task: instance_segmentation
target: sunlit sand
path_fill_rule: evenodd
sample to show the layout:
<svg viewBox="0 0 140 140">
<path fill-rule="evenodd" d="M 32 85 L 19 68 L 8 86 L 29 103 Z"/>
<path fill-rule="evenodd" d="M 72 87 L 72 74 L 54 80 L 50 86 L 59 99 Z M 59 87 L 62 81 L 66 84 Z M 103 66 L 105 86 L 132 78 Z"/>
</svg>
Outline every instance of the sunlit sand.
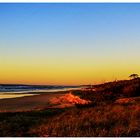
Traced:
<svg viewBox="0 0 140 140">
<path fill-rule="evenodd" d="M 0 94 L 0 99 L 4 99 L 15 98 L 29 96 L 33 96 L 35 94 Z"/>
<path fill-rule="evenodd" d="M 10 95 L 4 95 L 6 99 L 1 99 L 0 102 L 0 110 L 1 112 L 6 111 L 27 111 L 40 109 L 47 108 L 58 108 L 71 107 L 75 105 L 76 104 L 87 104 L 91 101 L 85 101 L 87 100 L 80 99 L 80 97 L 74 95 L 69 92 L 64 93 L 64 92 L 55 93 L 55 92 L 53 93 L 32 94 L 28 94 Z M 3 95 L 2 96 L 3 98 Z M 13 98 L 14 97 L 16 98 Z"/>
</svg>

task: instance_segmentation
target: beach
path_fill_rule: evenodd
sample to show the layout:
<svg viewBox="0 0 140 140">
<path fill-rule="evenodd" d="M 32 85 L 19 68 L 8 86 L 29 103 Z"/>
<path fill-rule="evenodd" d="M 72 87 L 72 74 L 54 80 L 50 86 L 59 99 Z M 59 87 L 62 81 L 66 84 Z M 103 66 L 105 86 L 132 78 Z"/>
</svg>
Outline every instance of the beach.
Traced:
<svg viewBox="0 0 140 140">
<path fill-rule="evenodd" d="M 28 111 L 39 110 L 43 110 L 49 108 L 62 108 L 75 106 L 75 104 L 88 104 L 90 101 L 82 99 L 80 97 L 73 94 L 72 90 L 70 91 L 65 91 L 53 92 L 39 93 L 33 94 L 30 96 L 19 97 L 6 99 L 0 99 L 0 112 L 19 112 Z"/>
<path fill-rule="evenodd" d="M 4 99 L 0 99 L 0 112 L 5 112 L 9 111 L 11 112 L 20 111 L 27 111 L 44 108 L 49 107 L 51 106 L 48 101 L 52 98 L 55 97 L 59 97 L 67 93 L 65 92 L 57 92 L 51 93 L 47 92 L 49 93 L 38 93 L 32 96 L 19 97 L 15 98 Z"/>
</svg>

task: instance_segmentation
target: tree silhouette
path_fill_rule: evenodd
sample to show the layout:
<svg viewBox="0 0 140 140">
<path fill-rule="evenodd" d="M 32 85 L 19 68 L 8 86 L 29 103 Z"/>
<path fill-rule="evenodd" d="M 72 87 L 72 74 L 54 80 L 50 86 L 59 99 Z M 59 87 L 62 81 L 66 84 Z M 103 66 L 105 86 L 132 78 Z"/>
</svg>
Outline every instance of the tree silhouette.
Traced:
<svg viewBox="0 0 140 140">
<path fill-rule="evenodd" d="M 129 77 L 129 78 L 134 79 L 138 78 L 140 76 L 137 74 L 131 74 Z"/>
</svg>

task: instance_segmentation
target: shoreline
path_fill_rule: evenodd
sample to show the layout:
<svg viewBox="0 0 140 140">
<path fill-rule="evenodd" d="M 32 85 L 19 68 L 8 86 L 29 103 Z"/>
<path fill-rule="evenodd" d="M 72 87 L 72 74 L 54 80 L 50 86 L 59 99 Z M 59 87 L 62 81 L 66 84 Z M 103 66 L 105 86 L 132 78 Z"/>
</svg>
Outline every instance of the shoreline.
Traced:
<svg viewBox="0 0 140 140">
<path fill-rule="evenodd" d="M 0 100 L 8 99 L 12 99 L 25 97 L 38 95 L 43 94 L 52 94 L 63 93 L 71 91 L 69 90 L 65 91 L 59 91 L 51 92 L 47 91 L 49 92 L 43 91 L 39 92 L 41 91 L 24 92 L 23 93 L 21 92 L 6 92 L 8 93 L 4 92 L 0 92 Z M 4 98 L 2 96 L 8 96 Z"/>
<path fill-rule="evenodd" d="M 44 93 L 43 91 L 43 93 L 37 92 L 39 93 L 32 95 L 34 96 L 28 96 L 12 98 L 2 99 L 0 99 L 0 110 L 1 114 L 3 112 L 17 112 L 30 111 L 50 108 L 61 108 L 60 106 L 63 106 L 63 102 L 61 105 L 59 104 L 55 104 L 50 100 L 57 99 L 58 99 L 70 93 L 72 93 L 70 92 L 74 90 L 68 90 L 70 91 L 48 92 Z M 69 104 L 68 106 L 73 106 L 73 104 Z"/>
<path fill-rule="evenodd" d="M 22 91 L 15 91 L 11 92 L 13 91 L 5 92 L 0 92 L 0 100 L 3 99 L 18 98 L 22 97 L 31 96 L 42 94 L 54 93 L 67 92 L 74 90 L 81 90 L 81 86 L 79 89 L 79 87 L 77 88 L 69 88 L 55 89 L 40 90 L 36 90 Z"/>
<path fill-rule="evenodd" d="M 25 111 L 34 110 L 40 108 L 45 108 L 50 106 L 49 101 L 51 98 L 55 97 L 59 97 L 67 93 L 62 92 L 56 93 L 47 93 L 43 94 L 41 93 L 35 94 L 32 96 L 27 96 L 14 98 L 0 99 L 0 112 L 7 112 L 11 111 L 9 112 L 21 111 Z"/>
</svg>

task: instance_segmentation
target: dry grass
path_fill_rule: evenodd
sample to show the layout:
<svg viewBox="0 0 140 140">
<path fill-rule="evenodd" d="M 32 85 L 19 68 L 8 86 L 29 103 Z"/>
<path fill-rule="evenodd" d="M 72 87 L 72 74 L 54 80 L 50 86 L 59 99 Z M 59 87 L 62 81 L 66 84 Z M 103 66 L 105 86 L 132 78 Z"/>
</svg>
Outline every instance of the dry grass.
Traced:
<svg viewBox="0 0 140 140">
<path fill-rule="evenodd" d="M 138 79 L 113 82 L 107 83 L 99 85 L 95 85 L 96 91 L 89 90 L 87 91 L 74 91 L 73 94 L 80 96 L 80 98 L 76 96 L 72 95 L 62 96 L 64 97 L 59 97 L 54 100 L 56 104 L 63 103 L 74 103 L 72 104 L 78 103 L 76 107 L 59 109 L 51 109 L 40 111 L 42 110 L 28 112 L 12 113 L 0 113 L 0 136 L 30 136 L 53 137 L 68 137 L 66 136 L 75 137 L 85 137 L 83 136 L 90 137 L 140 137 L 140 78 L 136 78 Z M 93 101 L 89 104 L 85 104 L 86 100 Z M 85 103 L 80 105 L 79 102 Z M 42 96 L 43 100 L 45 100 Z"/>
<path fill-rule="evenodd" d="M 64 95 L 59 97 L 55 97 L 51 99 L 49 103 L 52 105 L 54 106 L 52 107 L 56 107 L 60 108 L 61 106 L 61 108 L 74 106 L 75 104 L 86 105 L 90 103 L 91 102 L 83 99 L 82 99 L 78 96 L 72 94 L 72 92 L 70 92 Z"/>
<path fill-rule="evenodd" d="M 85 137 L 83 136 L 90 137 L 100 137 L 109 136 L 113 137 L 134 136 L 140 136 L 140 125 L 139 127 L 140 121 L 140 104 L 136 105 L 129 105 L 127 106 L 117 105 L 112 105 L 104 106 L 100 106 L 93 108 L 75 109 L 67 111 L 60 115 L 51 119 L 45 124 L 43 124 L 34 129 L 34 128 L 30 130 L 31 135 L 42 136 L 52 136 L 50 137 L 60 136 L 64 137 L 69 136 L 76 137 L 74 136 Z"/>
</svg>

